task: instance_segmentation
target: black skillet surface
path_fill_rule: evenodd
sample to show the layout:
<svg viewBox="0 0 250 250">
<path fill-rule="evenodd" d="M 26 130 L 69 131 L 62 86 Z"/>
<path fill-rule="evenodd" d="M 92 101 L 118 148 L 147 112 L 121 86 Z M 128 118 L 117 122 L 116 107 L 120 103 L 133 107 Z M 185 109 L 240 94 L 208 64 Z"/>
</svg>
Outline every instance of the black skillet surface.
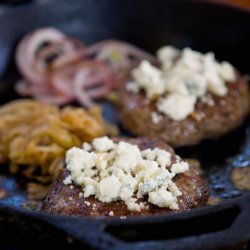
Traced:
<svg viewBox="0 0 250 250">
<path fill-rule="evenodd" d="M 202 162 L 212 194 L 223 199 L 221 204 L 214 206 L 201 208 L 178 214 L 121 220 L 117 219 L 97 219 L 64 217 L 47 215 L 38 211 L 27 209 L 27 203 L 25 193 L 20 182 L 6 174 L 6 167 L 2 166 L 0 177 L 0 188 L 5 188 L 8 192 L 7 198 L 0 199 L 0 249 L 42 249 L 53 246 L 63 249 L 89 248 L 108 249 L 233 249 L 237 246 L 244 246 L 250 238 L 250 194 L 235 189 L 229 179 L 231 169 L 244 166 L 250 165 L 250 123 L 249 119 L 242 127 L 223 138 L 213 141 L 206 141 L 196 147 L 179 149 L 180 156 L 197 158 Z M 244 74 L 250 73 L 250 13 L 245 12 L 235 9 L 193 1 L 139 0 L 128 0 L 124 1 L 112 0 L 69 0 L 45 5 L 40 4 L 24 6 L 0 15 L 0 78 L 0 102 L 4 103 L 17 97 L 13 91 L 13 83 L 19 78 L 13 62 L 13 51 L 18 39 L 27 32 L 39 27 L 52 26 L 60 29 L 68 34 L 79 38 L 88 44 L 107 38 L 115 38 L 127 41 L 152 52 L 161 46 L 167 44 L 172 44 L 180 48 L 188 46 L 201 51 L 214 51 L 219 60 L 227 60 L 233 63 Z M 115 108 L 105 103 L 104 115 L 107 119 L 118 122 Z"/>
</svg>

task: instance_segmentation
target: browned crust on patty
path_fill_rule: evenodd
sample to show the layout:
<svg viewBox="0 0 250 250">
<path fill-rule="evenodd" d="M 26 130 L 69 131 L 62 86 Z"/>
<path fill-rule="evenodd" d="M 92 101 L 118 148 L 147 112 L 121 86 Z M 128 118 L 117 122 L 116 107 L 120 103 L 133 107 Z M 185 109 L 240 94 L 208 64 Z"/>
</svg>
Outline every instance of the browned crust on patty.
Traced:
<svg viewBox="0 0 250 250">
<path fill-rule="evenodd" d="M 227 83 L 228 93 L 224 98 L 209 94 L 214 103 L 213 107 L 199 99 L 196 104 L 195 111 L 185 119 L 181 121 L 175 121 L 166 116 L 157 124 L 154 124 L 151 119 L 151 113 L 157 111 L 155 104 L 146 99 L 144 94 L 141 92 L 138 94 L 134 94 L 126 90 L 126 82 L 121 88 L 119 92 L 119 99 L 120 117 L 124 126 L 135 135 L 149 135 L 159 137 L 171 145 L 175 147 L 198 144 L 202 140 L 206 138 L 216 138 L 222 136 L 241 125 L 249 112 L 250 106 L 249 86 L 245 79 L 237 73 L 237 79 L 235 83 Z"/>
<path fill-rule="evenodd" d="M 61 177 L 60 177 L 52 190 L 47 196 L 44 203 L 44 211 L 54 214 L 81 216 L 90 216 L 97 217 L 108 216 L 111 210 L 116 217 L 125 216 L 135 216 L 152 215 L 170 213 L 172 210 L 158 207 L 149 203 L 149 209 L 143 209 L 141 212 L 137 213 L 129 211 L 123 201 L 117 201 L 109 203 L 104 203 L 99 201 L 92 196 L 87 198 L 80 198 L 79 194 L 81 191 L 80 187 L 73 185 L 73 189 L 70 189 L 70 185 L 64 185 L 63 180 L 69 173 L 65 170 Z M 205 205 L 208 199 L 209 191 L 207 184 L 200 176 L 196 170 L 191 167 L 190 170 L 175 177 L 174 181 L 182 193 L 182 196 L 178 197 L 179 211 L 187 210 L 195 207 L 199 207 Z M 131 139 L 123 139 L 133 144 L 137 144 L 141 150 L 148 148 L 152 148 L 157 147 L 169 151 L 172 155 L 174 161 L 176 157 L 171 147 L 162 141 L 158 139 L 146 137 Z M 114 139 L 114 141 L 121 140 L 121 139 Z M 147 201 L 145 199 L 140 201 Z"/>
</svg>

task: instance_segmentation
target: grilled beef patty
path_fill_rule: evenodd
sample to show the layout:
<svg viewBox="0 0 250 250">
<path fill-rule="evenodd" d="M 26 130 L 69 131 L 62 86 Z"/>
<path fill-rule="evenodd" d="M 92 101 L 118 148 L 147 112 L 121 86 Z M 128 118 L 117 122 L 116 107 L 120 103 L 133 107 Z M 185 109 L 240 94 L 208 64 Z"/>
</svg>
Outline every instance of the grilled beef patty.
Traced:
<svg viewBox="0 0 250 250">
<path fill-rule="evenodd" d="M 79 197 L 81 190 L 80 186 L 72 185 L 73 189 L 68 185 L 64 185 L 63 181 L 70 173 L 66 170 L 65 170 L 53 188 L 47 196 L 44 203 L 44 211 L 54 214 L 78 216 L 91 216 L 96 217 L 105 216 L 109 216 L 111 211 L 113 216 L 133 216 L 152 215 L 169 213 L 174 211 L 167 208 L 161 208 L 147 202 L 149 209 L 144 209 L 140 212 L 136 213 L 136 212 L 129 211 L 123 201 L 116 201 L 109 203 L 102 203 L 93 196 L 87 198 Z M 178 197 L 179 212 L 182 211 L 205 205 L 208 199 L 209 193 L 208 186 L 195 169 L 190 168 L 187 172 L 178 175 L 173 179 L 178 188 L 182 192 L 182 196 Z M 153 148 L 157 147 L 165 150 L 171 153 L 173 162 L 176 158 L 174 151 L 166 143 L 158 139 L 147 137 L 141 137 L 143 138 L 129 139 L 114 139 L 114 141 L 124 140 L 132 144 L 137 144 L 141 150 L 148 148 Z M 146 201 L 146 199 L 141 199 L 140 201 Z"/>
<path fill-rule="evenodd" d="M 250 98 L 248 84 L 244 78 L 237 73 L 237 79 L 235 83 L 227 83 L 228 93 L 225 97 L 216 96 L 208 93 L 203 99 L 203 101 L 199 99 L 196 104 L 195 111 L 185 119 L 181 121 L 175 121 L 167 116 L 163 116 L 163 119 L 157 124 L 152 123 L 151 112 L 158 112 L 155 103 L 146 99 L 142 90 L 139 94 L 134 94 L 125 89 L 126 83 L 120 88 L 119 95 L 120 118 L 125 128 L 126 128 L 135 135 L 147 135 L 156 136 L 162 139 L 171 145 L 175 147 L 198 144 L 202 139 L 209 138 L 216 138 L 222 136 L 241 125 L 249 112 L 250 106 Z"/>
</svg>

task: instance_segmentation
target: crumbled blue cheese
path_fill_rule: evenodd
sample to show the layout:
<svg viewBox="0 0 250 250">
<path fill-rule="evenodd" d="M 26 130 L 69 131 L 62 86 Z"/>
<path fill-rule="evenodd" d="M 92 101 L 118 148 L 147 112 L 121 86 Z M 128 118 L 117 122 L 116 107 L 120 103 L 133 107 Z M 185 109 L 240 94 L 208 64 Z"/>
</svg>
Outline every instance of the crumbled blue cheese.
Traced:
<svg viewBox="0 0 250 250">
<path fill-rule="evenodd" d="M 90 196 L 95 194 L 96 192 L 96 183 L 94 183 L 94 185 L 83 184 L 85 185 L 84 194 L 84 198 L 86 198 Z"/>
<path fill-rule="evenodd" d="M 150 202 L 155 205 L 161 207 L 167 207 L 173 210 L 174 210 L 178 209 L 177 198 L 177 197 L 173 195 L 174 194 L 169 191 L 168 191 L 164 188 L 160 188 L 157 190 L 149 193 L 149 202 Z"/>
<path fill-rule="evenodd" d="M 93 143 L 92 143 L 95 150 L 101 152 L 109 151 L 109 150 L 113 149 L 114 145 L 113 141 L 109 139 L 107 138 L 109 137 L 103 137 L 99 139 L 98 138 L 93 141 Z"/>
<path fill-rule="evenodd" d="M 110 202 L 116 200 L 116 199 L 119 195 L 120 190 L 122 185 L 118 178 L 114 175 L 112 175 L 103 179 L 98 183 L 97 194 L 98 199 L 103 202 Z"/>
<path fill-rule="evenodd" d="M 114 216 L 114 212 L 112 211 L 110 211 L 109 214 L 109 216 Z"/>
<path fill-rule="evenodd" d="M 232 65 L 228 62 L 224 61 L 225 62 L 222 62 L 219 69 L 219 73 L 224 80 L 230 82 L 234 82 L 236 81 L 236 77 L 234 69 Z"/>
<path fill-rule="evenodd" d="M 177 121 L 179 121 L 185 119 L 188 115 L 194 111 L 194 107 L 196 102 L 196 100 L 194 96 L 189 96 L 181 95 L 176 93 L 172 93 L 168 97 L 160 99 L 157 104 L 157 107 L 159 111 Z"/>
<path fill-rule="evenodd" d="M 167 166 L 170 166 L 171 162 L 171 154 L 168 152 L 164 150 L 162 150 L 158 148 L 153 148 L 155 149 L 148 149 L 141 151 L 141 153 L 142 157 L 143 157 L 150 162 L 152 162 L 156 161 L 158 164 L 160 166 L 164 168 Z"/>
<path fill-rule="evenodd" d="M 151 119 L 154 124 L 159 124 L 160 122 L 163 118 L 164 117 L 157 112 L 152 112 L 151 115 Z"/>
<path fill-rule="evenodd" d="M 217 75 L 212 72 L 207 72 L 205 76 L 207 81 L 208 89 L 211 93 L 216 95 L 219 96 L 224 96 L 226 95 L 228 90 L 222 79 Z"/>
<path fill-rule="evenodd" d="M 83 202 L 88 206 L 92 205 L 91 204 L 91 203 L 87 201 Z"/>
<path fill-rule="evenodd" d="M 140 65 L 135 69 L 132 71 L 132 75 L 135 81 L 138 85 L 139 87 L 144 89 L 146 93 L 146 95 L 149 99 L 153 99 L 161 95 L 165 92 L 165 86 L 163 78 L 163 74 L 161 70 L 152 65 L 147 61 L 142 61 Z"/>
<path fill-rule="evenodd" d="M 143 203 L 138 201 L 138 199 L 148 195 L 148 201 L 160 207 L 166 207 L 172 209 L 178 209 L 177 198 L 182 193 L 174 183 L 172 179 L 177 174 L 182 173 L 188 170 L 188 164 L 182 161 L 177 157 L 177 162 L 172 162 L 170 153 L 164 150 L 158 148 L 148 149 L 141 151 L 137 146 L 123 141 L 115 143 L 107 137 L 102 137 L 94 140 L 89 147 L 78 148 L 74 147 L 67 151 L 66 156 L 66 168 L 70 171 L 70 175 L 64 180 L 64 184 L 69 184 L 73 182 L 82 187 L 82 193 L 79 194 L 79 197 L 88 197 L 92 195 L 102 202 L 110 202 L 118 200 L 123 200 L 129 210 L 138 212 L 149 207 Z M 91 146 L 92 151 L 88 151 Z"/>
<path fill-rule="evenodd" d="M 82 148 L 86 151 L 91 151 L 92 149 L 91 145 L 89 143 L 85 142 L 84 142 L 82 147 L 84 147 Z"/>
<path fill-rule="evenodd" d="M 214 101 L 211 95 L 210 94 L 206 94 L 208 95 L 201 97 L 201 99 L 200 99 L 202 103 L 203 103 L 211 107 L 215 105 Z"/>
<path fill-rule="evenodd" d="M 70 175 L 66 177 L 63 181 L 64 184 L 67 185 L 72 183 L 72 180 Z"/>
<path fill-rule="evenodd" d="M 156 161 L 160 167 L 165 168 L 165 167 L 170 165 L 171 163 L 171 154 L 168 152 L 164 150 L 158 149 L 160 148 L 156 148 L 152 151 L 156 151 Z"/>
<path fill-rule="evenodd" d="M 139 93 L 140 89 L 138 85 L 134 82 L 128 82 L 125 87 L 126 89 L 127 90 L 135 94 Z"/>
<path fill-rule="evenodd" d="M 171 170 L 173 172 L 177 174 L 183 173 L 184 172 L 188 170 L 189 168 L 189 166 L 187 162 L 182 161 L 178 161 L 172 165 Z"/>
<path fill-rule="evenodd" d="M 178 188 L 175 183 L 169 183 L 168 189 L 173 195 L 177 197 L 182 195 L 182 194 Z"/>
<path fill-rule="evenodd" d="M 218 63 L 215 58 L 214 54 L 210 52 L 205 54 L 186 48 L 182 50 L 179 50 L 171 46 L 167 46 L 160 48 L 157 52 L 157 56 L 161 64 L 160 70 L 146 61 L 142 61 L 140 65 L 132 71 L 133 83 L 127 86 L 127 90 L 137 94 L 140 89 L 144 90 L 146 97 L 150 100 L 155 100 L 158 111 L 174 120 L 179 121 L 184 119 L 190 115 L 195 109 L 195 104 L 197 100 L 203 98 L 209 93 L 219 96 L 224 96 L 228 93 L 227 82 L 235 83 L 236 77 L 235 70 L 231 64 L 227 62 Z M 153 123 L 158 124 L 160 119 L 156 112 L 152 112 L 151 117 Z"/>
<path fill-rule="evenodd" d="M 127 206 L 128 210 L 135 211 L 135 212 L 139 212 L 143 209 L 146 209 L 145 205 L 142 202 L 138 203 L 137 204 L 137 199 L 135 198 L 130 198 L 126 200 L 125 203 Z"/>
<path fill-rule="evenodd" d="M 173 65 L 173 61 L 178 57 L 180 53 L 178 49 L 177 49 L 172 46 L 165 46 L 161 48 L 157 51 L 157 56 L 159 60 L 162 64 L 162 67 L 164 71 L 166 71 L 170 69 Z"/>
</svg>

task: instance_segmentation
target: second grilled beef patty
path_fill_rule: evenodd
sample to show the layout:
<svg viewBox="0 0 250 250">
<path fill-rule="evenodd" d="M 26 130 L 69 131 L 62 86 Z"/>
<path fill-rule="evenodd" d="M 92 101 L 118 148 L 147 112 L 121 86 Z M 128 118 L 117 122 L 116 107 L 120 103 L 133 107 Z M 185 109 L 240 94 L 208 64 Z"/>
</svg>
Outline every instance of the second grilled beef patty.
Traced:
<svg viewBox="0 0 250 250">
<path fill-rule="evenodd" d="M 119 92 L 119 97 L 120 117 L 124 127 L 134 134 L 141 136 L 145 135 L 156 136 L 162 139 L 171 145 L 175 147 L 198 144 L 202 140 L 206 138 L 216 138 L 222 136 L 241 125 L 249 112 L 250 106 L 250 98 L 248 84 L 244 78 L 237 73 L 237 79 L 235 83 L 227 83 L 228 94 L 223 97 L 207 94 L 207 102 L 198 100 L 195 107 L 195 111 L 185 119 L 180 121 L 175 121 L 166 116 L 157 124 L 153 124 L 151 117 L 152 112 L 158 111 L 155 104 L 147 99 L 142 91 L 135 95 L 126 89 L 126 82 L 121 88 Z"/>
</svg>

